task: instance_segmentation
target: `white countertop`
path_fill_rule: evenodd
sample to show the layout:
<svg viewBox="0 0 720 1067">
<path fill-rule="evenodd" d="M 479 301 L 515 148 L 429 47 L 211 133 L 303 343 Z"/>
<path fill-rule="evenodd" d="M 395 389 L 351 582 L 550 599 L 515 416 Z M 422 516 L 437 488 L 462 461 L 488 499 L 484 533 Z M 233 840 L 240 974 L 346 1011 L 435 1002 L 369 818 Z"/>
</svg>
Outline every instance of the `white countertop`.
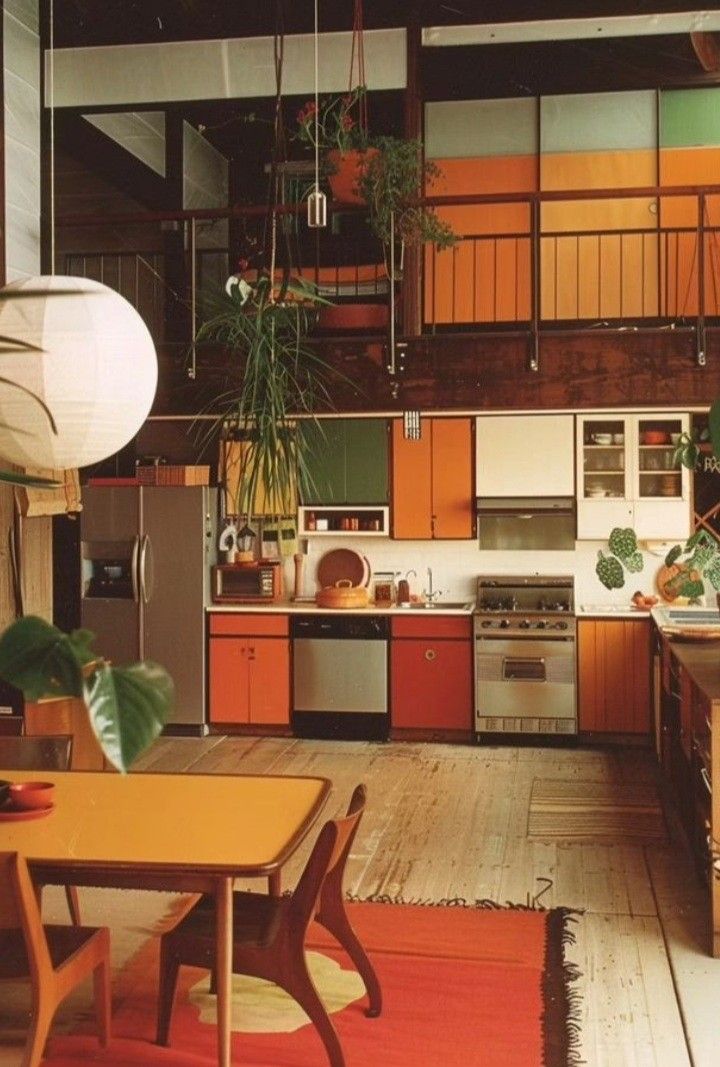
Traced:
<svg viewBox="0 0 720 1067">
<path fill-rule="evenodd" d="M 293 614 L 322 613 L 400 615 L 420 618 L 433 615 L 441 615 L 470 616 L 476 607 L 474 601 L 469 601 L 460 606 L 447 607 L 440 601 L 432 608 L 404 608 L 398 605 L 380 606 L 371 603 L 366 607 L 333 609 L 320 607 L 314 601 L 287 601 L 240 603 L 217 603 L 206 606 L 207 612 L 228 613 L 272 613 Z"/>
<path fill-rule="evenodd" d="M 630 604 L 626 605 L 614 604 L 581 604 L 577 611 L 578 617 L 621 618 L 648 618 L 651 613 L 651 609 L 637 608 Z"/>
</svg>

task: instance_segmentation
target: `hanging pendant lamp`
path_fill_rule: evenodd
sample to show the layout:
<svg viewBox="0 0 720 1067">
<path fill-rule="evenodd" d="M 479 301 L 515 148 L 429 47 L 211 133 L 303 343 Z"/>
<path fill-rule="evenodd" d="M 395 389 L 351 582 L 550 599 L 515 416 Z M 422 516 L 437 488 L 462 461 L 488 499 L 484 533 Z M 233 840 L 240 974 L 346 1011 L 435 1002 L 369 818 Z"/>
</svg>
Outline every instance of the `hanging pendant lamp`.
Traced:
<svg viewBox="0 0 720 1067">
<path fill-rule="evenodd" d="M 86 466 L 114 454 L 134 436 L 148 415 L 155 394 L 158 372 L 157 359 L 152 338 L 140 315 L 121 295 L 96 281 L 78 277 L 40 276 L 9 284 L 0 298 L 0 335 L 4 340 L 0 353 L 0 377 L 17 383 L 21 388 L 0 382 L 0 457 L 21 466 L 60 469 Z M 56 435 L 42 406 L 23 389 L 40 398 L 52 414 L 57 428 Z"/>
</svg>

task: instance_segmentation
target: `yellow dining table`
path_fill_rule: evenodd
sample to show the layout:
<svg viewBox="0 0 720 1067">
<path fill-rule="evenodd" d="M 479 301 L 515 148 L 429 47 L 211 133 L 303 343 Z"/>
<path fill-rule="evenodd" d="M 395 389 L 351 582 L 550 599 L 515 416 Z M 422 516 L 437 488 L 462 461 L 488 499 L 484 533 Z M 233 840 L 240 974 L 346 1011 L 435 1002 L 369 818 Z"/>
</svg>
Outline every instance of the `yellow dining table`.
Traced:
<svg viewBox="0 0 720 1067">
<path fill-rule="evenodd" d="M 329 779 L 314 777 L 134 773 L 121 775 L 98 772 L 22 772 L 0 770 L 0 779 L 19 781 L 41 778 L 55 783 L 53 811 L 39 819 L 0 820 L 0 851 L 17 851 L 26 856 L 36 883 L 166 890 L 214 894 L 216 903 L 218 1064 L 231 1067 L 230 1027 L 233 927 L 232 894 L 235 877 L 268 877 L 278 887 L 280 870 L 312 827 L 327 800 L 330 789 Z"/>
</svg>

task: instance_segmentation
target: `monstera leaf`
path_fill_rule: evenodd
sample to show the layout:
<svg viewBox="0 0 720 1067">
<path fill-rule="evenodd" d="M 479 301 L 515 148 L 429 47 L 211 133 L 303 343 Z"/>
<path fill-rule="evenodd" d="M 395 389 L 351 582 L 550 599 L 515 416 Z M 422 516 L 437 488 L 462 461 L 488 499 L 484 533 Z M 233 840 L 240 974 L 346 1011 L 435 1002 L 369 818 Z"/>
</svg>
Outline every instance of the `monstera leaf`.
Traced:
<svg viewBox="0 0 720 1067">
<path fill-rule="evenodd" d="M 157 664 L 145 662 L 126 667 L 114 667 L 96 655 L 91 646 L 93 635 L 85 629 L 66 634 L 39 617 L 29 616 L 14 622 L 0 637 L 0 677 L 22 691 L 27 700 L 33 701 L 45 697 L 78 697 L 84 700 L 93 730 L 104 753 L 118 770 L 126 771 L 159 734 L 172 706 L 173 683 L 166 671 Z"/>
</svg>

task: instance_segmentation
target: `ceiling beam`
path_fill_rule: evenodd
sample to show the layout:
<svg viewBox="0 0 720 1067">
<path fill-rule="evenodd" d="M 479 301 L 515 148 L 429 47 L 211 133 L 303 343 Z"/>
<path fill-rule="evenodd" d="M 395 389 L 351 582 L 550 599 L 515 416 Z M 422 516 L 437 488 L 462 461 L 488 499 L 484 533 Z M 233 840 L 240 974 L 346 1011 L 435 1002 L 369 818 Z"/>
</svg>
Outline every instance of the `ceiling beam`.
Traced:
<svg viewBox="0 0 720 1067">
<path fill-rule="evenodd" d="M 425 47 L 507 44 L 513 43 L 648 36 L 670 34 L 700 33 L 720 29 L 720 11 L 698 11 L 582 18 L 550 19 L 499 23 L 435 26 L 427 27 L 422 30 L 422 42 Z"/>
</svg>

